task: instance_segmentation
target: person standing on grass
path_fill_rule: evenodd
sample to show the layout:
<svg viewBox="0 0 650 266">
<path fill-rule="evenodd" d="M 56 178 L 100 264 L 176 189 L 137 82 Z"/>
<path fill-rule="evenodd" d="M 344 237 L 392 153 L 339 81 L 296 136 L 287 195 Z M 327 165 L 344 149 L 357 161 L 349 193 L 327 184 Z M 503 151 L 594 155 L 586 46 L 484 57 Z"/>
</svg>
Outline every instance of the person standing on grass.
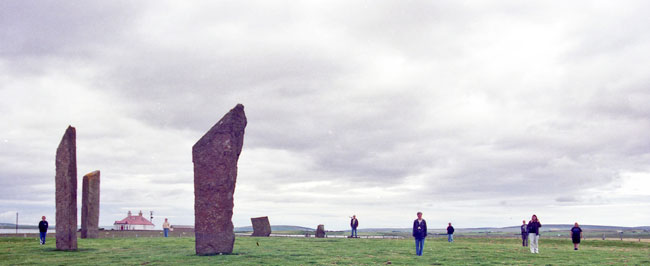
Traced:
<svg viewBox="0 0 650 266">
<path fill-rule="evenodd" d="M 165 220 L 163 224 L 164 236 L 164 237 L 168 237 L 169 232 L 170 228 L 170 223 L 169 225 L 168 220 L 166 217 Z"/>
<path fill-rule="evenodd" d="M 454 230 L 455 232 L 453 225 L 452 227 L 451 223 L 448 223 L 447 232 L 448 238 L 448 242 L 453 242 L 453 238 Z"/>
<path fill-rule="evenodd" d="M 415 239 L 416 249 L 416 255 L 418 256 L 422 256 L 424 241 L 427 235 L 427 227 L 426 222 L 422 217 L 422 212 L 417 212 L 417 218 L 418 219 L 414 220 L 413 227 L 413 232 L 412 234 Z"/>
<path fill-rule="evenodd" d="M 44 216 L 42 216 L 42 221 L 40 221 L 38 225 L 39 229 L 40 243 L 40 245 L 44 245 L 46 241 L 47 230 L 49 226 L 48 222 L 46 221 L 46 217 Z"/>
<path fill-rule="evenodd" d="M 354 238 L 358 237 L 357 234 L 358 221 L 356 217 L 356 215 L 353 215 L 350 222 L 351 230 L 351 236 L 349 237 L 354 237 Z"/>
<path fill-rule="evenodd" d="M 574 245 L 574 250 L 578 250 L 579 245 L 582 237 L 582 230 L 579 226 L 577 222 L 575 222 L 574 227 L 570 230 L 572 234 L 572 241 Z"/>
<path fill-rule="evenodd" d="M 528 231 L 527 227 L 526 220 L 523 220 L 523 223 L 521 227 L 521 231 L 522 245 L 524 247 L 528 246 Z"/>
<path fill-rule="evenodd" d="M 527 226 L 528 236 L 530 247 L 531 254 L 532 253 L 539 253 L 538 248 L 539 231 L 542 226 L 540 222 L 535 214 L 533 214 L 532 217 Z"/>
</svg>

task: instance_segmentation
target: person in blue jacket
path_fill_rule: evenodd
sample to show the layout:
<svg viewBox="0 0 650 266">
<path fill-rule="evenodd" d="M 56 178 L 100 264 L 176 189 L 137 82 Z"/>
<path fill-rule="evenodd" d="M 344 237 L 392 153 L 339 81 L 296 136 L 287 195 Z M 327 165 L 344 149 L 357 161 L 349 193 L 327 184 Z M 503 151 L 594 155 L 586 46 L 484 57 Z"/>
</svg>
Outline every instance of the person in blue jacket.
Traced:
<svg viewBox="0 0 650 266">
<path fill-rule="evenodd" d="M 574 227 L 570 230 L 572 235 L 572 241 L 574 245 L 574 250 L 578 250 L 581 238 L 582 238 L 582 230 L 579 226 L 577 222 L 575 222 Z"/>
<path fill-rule="evenodd" d="M 48 222 L 46 221 L 46 217 L 44 216 L 42 216 L 42 221 L 39 222 L 38 227 L 39 227 L 40 243 L 42 245 L 44 245 L 46 240 L 47 230 L 49 226 Z"/>
<path fill-rule="evenodd" d="M 454 230 L 455 232 L 453 225 L 452 227 L 451 223 L 448 223 L 447 232 L 448 238 L 448 242 L 453 242 L 453 238 Z"/>
<path fill-rule="evenodd" d="M 538 247 L 539 231 L 542 226 L 540 222 L 535 214 L 533 214 L 532 217 L 527 226 L 527 230 L 529 234 L 528 238 L 529 240 L 529 244 L 531 253 L 539 253 Z"/>
<path fill-rule="evenodd" d="M 522 246 L 524 247 L 528 246 L 528 231 L 527 227 L 526 220 L 522 220 L 523 223 L 521 227 L 521 228 Z"/>
<path fill-rule="evenodd" d="M 413 223 L 413 234 L 412 234 L 415 239 L 416 249 L 416 255 L 418 256 L 422 256 L 424 241 L 427 235 L 427 227 L 426 222 L 422 217 L 422 212 L 417 212 L 417 218 Z"/>
</svg>

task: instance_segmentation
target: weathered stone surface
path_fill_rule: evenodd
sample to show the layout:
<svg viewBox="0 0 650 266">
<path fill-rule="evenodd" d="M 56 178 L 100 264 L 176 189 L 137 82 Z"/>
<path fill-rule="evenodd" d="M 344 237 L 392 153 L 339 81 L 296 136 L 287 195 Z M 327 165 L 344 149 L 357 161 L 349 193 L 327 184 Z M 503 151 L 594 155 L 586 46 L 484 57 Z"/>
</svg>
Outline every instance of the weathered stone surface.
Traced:
<svg viewBox="0 0 650 266">
<path fill-rule="evenodd" d="M 76 235 L 77 227 L 77 176 L 76 153 L 76 129 L 69 125 L 57 149 L 56 156 L 56 173 L 55 177 L 56 191 L 56 248 L 59 250 L 77 250 L 77 239 Z"/>
<path fill-rule="evenodd" d="M 99 221 L 100 193 L 100 171 L 97 170 L 85 175 L 82 182 L 82 201 L 81 224 L 81 238 L 98 238 L 99 233 L 99 229 L 98 225 Z"/>
<path fill-rule="evenodd" d="M 214 125 L 192 148 L 194 168 L 195 216 L 195 244 L 196 254 L 203 255 L 213 255 L 223 253 L 232 253 L 235 237 L 233 230 L 232 218 L 234 205 L 233 198 L 237 174 L 237 162 L 243 146 L 244 130 L 247 123 L 243 105 L 238 104 Z"/>
<path fill-rule="evenodd" d="M 267 216 L 262 217 L 252 218 L 251 217 L 252 226 L 254 231 L 252 235 L 253 236 L 266 237 L 270 236 L 271 232 L 271 227 Z"/>
<path fill-rule="evenodd" d="M 317 226 L 316 235 L 315 233 L 316 238 L 324 238 L 325 236 L 325 232 L 324 225 L 320 224 Z"/>
</svg>

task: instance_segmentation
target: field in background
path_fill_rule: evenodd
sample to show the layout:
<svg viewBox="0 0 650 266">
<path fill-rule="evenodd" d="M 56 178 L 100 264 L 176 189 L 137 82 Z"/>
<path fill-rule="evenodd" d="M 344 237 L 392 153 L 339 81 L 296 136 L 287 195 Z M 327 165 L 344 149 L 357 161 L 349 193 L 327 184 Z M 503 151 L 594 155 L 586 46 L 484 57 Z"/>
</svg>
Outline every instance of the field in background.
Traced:
<svg viewBox="0 0 650 266">
<path fill-rule="evenodd" d="M 564 265 L 609 264 L 646 265 L 650 264 L 650 243 L 644 243 L 624 241 L 605 241 L 599 240 L 585 241 L 580 251 L 574 251 L 568 239 L 540 239 L 540 254 L 532 254 L 515 239 L 483 238 L 459 238 L 452 244 L 441 238 L 430 239 L 425 242 L 424 257 L 414 257 L 414 244 L 412 239 L 391 240 L 385 239 L 341 239 L 289 238 L 275 237 L 267 238 L 245 237 L 237 237 L 233 255 L 228 255 L 203 257 L 194 255 L 194 238 L 133 238 L 79 239 L 79 250 L 74 252 L 55 251 L 55 240 L 51 237 L 45 246 L 39 246 L 37 238 L 0 238 L 0 264 L 44 264 L 53 265 L 66 264 L 95 265 L 210 265 L 219 264 L 242 265 L 324 265 L 328 264 L 361 265 L 391 264 L 396 265 L 448 265 L 469 264 L 548 265 L 560 264 Z"/>
</svg>

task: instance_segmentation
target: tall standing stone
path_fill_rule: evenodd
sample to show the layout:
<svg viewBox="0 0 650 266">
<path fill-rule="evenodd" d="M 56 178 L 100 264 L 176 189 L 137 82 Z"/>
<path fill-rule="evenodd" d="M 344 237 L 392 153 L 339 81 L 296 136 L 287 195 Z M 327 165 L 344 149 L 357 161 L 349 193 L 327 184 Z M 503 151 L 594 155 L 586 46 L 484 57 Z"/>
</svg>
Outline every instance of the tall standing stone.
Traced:
<svg viewBox="0 0 650 266">
<path fill-rule="evenodd" d="M 252 226 L 254 231 L 252 235 L 253 236 L 263 237 L 267 237 L 270 236 L 271 232 L 271 228 L 268 217 L 264 215 L 264 217 L 251 218 Z"/>
<path fill-rule="evenodd" d="M 59 250 L 77 250 L 77 239 L 76 235 L 77 227 L 77 176 L 76 153 L 76 129 L 69 125 L 57 149 L 56 156 L 56 174 L 55 178 L 56 188 L 56 248 Z"/>
<path fill-rule="evenodd" d="M 85 175 L 82 182 L 82 201 L 81 224 L 81 238 L 98 238 L 99 232 L 98 222 L 99 222 L 100 192 L 100 171 L 97 170 Z"/>
<path fill-rule="evenodd" d="M 243 146 L 244 130 L 247 123 L 243 105 L 238 104 L 214 125 L 192 148 L 194 168 L 195 214 L 195 247 L 197 255 L 213 255 L 223 253 L 232 253 L 235 237 L 233 230 L 232 218 L 234 205 L 233 198 L 237 174 L 237 162 Z"/>
<path fill-rule="evenodd" d="M 317 228 L 315 236 L 317 238 L 324 238 L 325 236 L 325 231 L 324 226 L 323 224 L 319 224 L 317 227 Z"/>
</svg>

